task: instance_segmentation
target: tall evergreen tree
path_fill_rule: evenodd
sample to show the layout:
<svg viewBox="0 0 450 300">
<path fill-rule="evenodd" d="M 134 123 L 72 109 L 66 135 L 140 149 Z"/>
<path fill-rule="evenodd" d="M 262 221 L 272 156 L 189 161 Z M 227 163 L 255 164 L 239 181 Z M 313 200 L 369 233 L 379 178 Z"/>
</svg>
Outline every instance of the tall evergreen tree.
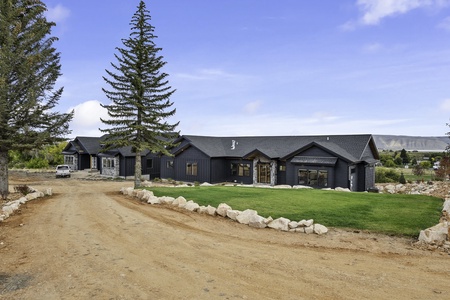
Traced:
<svg viewBox="0 0 450 300">
<path fill-rule="evenodd" d="M 39 147 L 44 144 L 49 144 L 62 139 L 64 135 L 69 133 L 69 121 L 73 118 L 73 113 L 67 114 L 55 112 L 54 109 L 62 94 L 63 88 L 54 89 L 56 81 L 60 74 L 60 55 L 52 45 L 58 39 L 50 36 L 52 27 L 56 24 L 47 21 L 44 15 L 46 8 L 45 4 L 38 0 L 1 0 L 0 5 L 0 196 L 5 199 L 8 193 L 8 150 L 25 150 Z"/>
<path fill-rule="evenodd" d="M 100 119 L 104 124 L 108 125 L 108 129 L 99 129 L 108 135 L 105 141 L 104 150 L 123 147 L 131 146 L 136 155 L 135 172 L 135 187 L 141 186 L 141 153 L 147 149 L 155 153 L 170 155 L 167 148 L 178 134 L 174 132 L 179 122 L 175 124 L 169 124 L 167 119 L 175 114 L 176 109 L 170 109 L 173 104 L 169 99 L 175 91 L 168 83 L 168 75 L 160 70 L 167 63 L 163 61 L 163 57 L 158 54 L 162 49 L 157 47 L 155 43 L 154 27 L 150 24 L 151 18 L 150 14 L 146 7 L 145 2 L 141 0 L 136 11 L 131 20 L 131 33 L 129 38 L 122 40 L 124 48 L 117 48 L 119 54 L 115 54 L 118 64 L 110 63 L 115 71 L 106 71 L 109 77 L 102 77 L 111 89 L 103 89 L 105 96 L 113 102 L 109 105 L 101 105 L 108 110 L 109 119 Z"/>
</svg>

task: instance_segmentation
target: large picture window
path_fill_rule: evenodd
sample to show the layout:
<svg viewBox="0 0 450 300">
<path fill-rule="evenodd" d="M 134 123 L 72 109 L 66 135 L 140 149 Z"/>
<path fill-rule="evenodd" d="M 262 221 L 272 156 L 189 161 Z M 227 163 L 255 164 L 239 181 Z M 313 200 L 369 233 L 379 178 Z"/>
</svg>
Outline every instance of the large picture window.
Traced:
<svg viewBox="0 0 450 300">
<path fill-rule="evenodd" d="M 250 176 L 250 164 L 234 163 L 232 163 L 231 166 L 231 172 L 232 176 L 242 176 L 240 177 L 246 176 L 246 177 Z"/>
<path fill-rule="evenodd" d="M 328 187 L 328 171 L 326 170 L 318 170 L 304 169 L 300 169 L 298 173 L 298 184 L 300 185 L 304 185 L 316 187 L 322 187 L 320 188 Z"/>
<path fill-rule="evenodd" d="M 190 162 L 186 164 L 186 175 L 197 176 L 197 164 L 196 162 L 192 163 L 191 164 Z"/>
</svg>

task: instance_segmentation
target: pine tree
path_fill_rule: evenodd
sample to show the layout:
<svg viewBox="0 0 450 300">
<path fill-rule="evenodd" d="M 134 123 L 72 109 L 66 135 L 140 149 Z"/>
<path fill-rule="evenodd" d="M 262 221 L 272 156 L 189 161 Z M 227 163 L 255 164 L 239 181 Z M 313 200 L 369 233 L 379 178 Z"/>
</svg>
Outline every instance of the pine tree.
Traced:
<svg viewBox="0 0 450 300">
<path fill-rule="evenodd" d="M 150 24 L 151 18 L 144 1 L 140 1 L 138 8 L 131 21 L 131 33 L 129 38 L 122 40 L 124 48 L 117 48 L 119 54 L 115 54 L 118 64 L 111 63 L 115 72 L 106 70 L 109 77 L 102 77 L 111 89 L 103 89 L 105 96 L 113 102 L 109 105 L 101 105 L 108 110 L 109 119 L 100 119 L 109 128 L 100 130 L 107 134 L 104 150 L 130 146 L 136 154 L 135 173 L 135 186 L 139 188 L 142 171 L 141 166 L 141 154 L 146 149 L 156 153 L 170 155 L 167 148 L 178 134 L 174 132 L 179 123 L 169 124 L 167 119 L 175 114 L 176 109 L 170 109 L 174 102 L 170 102 L 170 98 L 175 91 L 168 83 L 168 74 L 161 71 L 165 63 L 159 53 L 162 49 L 157 47 L 155 43 L 154 27 Z"/>
<path fill-rule="evenodd" d="M 0 4 L 0 196 L 5 200 L 8 194 L 8 150 L 24 150 L 31 149 L 62 140 L 64 135 L 69 134 L 69 123 L 74 113 L 67 114 L 55 112 L 53 108 L 57 105 L 64 88 L 54 89 L 56 81 L 60 74 L 60 55 L 52 45 L 58 38 L 50 36 L 52 27 L 56 24 L 47 21 L 44 15 L 46 8 L 45 4 L 38 0 L 2 0 Z"/>
</svg>

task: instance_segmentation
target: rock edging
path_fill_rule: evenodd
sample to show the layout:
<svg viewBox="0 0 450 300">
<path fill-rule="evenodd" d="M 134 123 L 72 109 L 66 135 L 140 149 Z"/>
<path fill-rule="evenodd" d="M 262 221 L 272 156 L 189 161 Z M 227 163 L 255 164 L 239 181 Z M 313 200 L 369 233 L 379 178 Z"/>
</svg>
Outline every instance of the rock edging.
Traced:
<svg viewBox="0 0 450 300">
<path fill-rule="evenodd" d="M 45 193 L 37 190 L 33 188 L 29 188 L 33 191 L 32 192 L 16 200 L 8 202 L 4 205 L 3 206 L 0 212 L 0 222 L 4 221 L 5 220 L 15 213 L 19 209 L 22 204 L 24 204 L 29 201 L 44 197 L 45 196 L 50 196 L 54 193 L 53 192 L 51 188 L 46 189 Z"/>
<path fill-rule="evenodd" d="M 433 245 L 440 247 L 442 247 L 446 250 L 450 250 L 450 198 L 446 198 L 444 202 L 441 216 L 440 221 L 437 225 L 431 227 L 420 231 L 419 238 L 418 237 L 419 243 Z"/>
<path fill-rule="evenodd" d="M 164 196 L 162 197 L 156 197 L 152 191 L 139 189 L 135 189 L 131 187 L 126 188 L 124 187 L 119 190 L 122 194 L 133 197 L 152 205 L 159 204 L 164 204 L 185 209 L 190 211 L 213 216 L 219 216 L 230 219 L 239 223 L 247 225 L 254 228 L 270 228 L 282 231 L 295 232 L 309 234 L 314 233 L 320 235 L 328 233 L 328 228 L 320 224 L 315 224 L 313 219 L 308 220 L 294 221 L 282 217 L 275 219 L 271 217 L 266 218 L 258 215 L 257 210 L 248 209 L 243 211 L 235 210 L 225 203 L 219 204 L 217 208 L 210 206 L 201 206 L 193 201 L 180 196 L 176 198 Z"/>
</svg>

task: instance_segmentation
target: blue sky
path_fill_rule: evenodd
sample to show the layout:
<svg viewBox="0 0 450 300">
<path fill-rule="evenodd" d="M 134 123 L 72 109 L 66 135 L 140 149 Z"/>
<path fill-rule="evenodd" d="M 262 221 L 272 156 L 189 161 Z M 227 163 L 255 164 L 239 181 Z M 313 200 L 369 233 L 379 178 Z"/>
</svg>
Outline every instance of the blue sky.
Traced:
<svg viewBox="0 0 450 300">
<path fill-rule="evenodd" d="M 157 36 L 156 45 L 164 49 L 160 52 L 167 63 L 163 71 L 169 74 L 170 85 L 177 90 L 172 99 L 177 112 L 172 122 L 179 121 L 181 134 L 224 136 L 273 135 L 357 134 L 362 133 L 425 136 L 441 136 L 450 130 L 446 125 L 450 120 L 450 0 L 227 0 L 147 0 L 147 4 Z M 130 35 L 130 20 L 138 5 L 138 0 L 79 1 L 43 0 L 48 8 L 47 18 L 58 23 L 51 33 L 60 39 L 55 45 L 61 53 L 62 75 L 57 83 L 65 89 L 57 110 L 65 112 L 75 109 L 75 118 L 71 124 L 72 136 L 100 136 L 99 128 L 105 127 L 98 119 L 107 115 L 98 103 L 109 103 L 101 89 L 105 84 L 102 78 L 114 60 L 115 47 L 122 47 L 121 39 Z"/>
</svg>

